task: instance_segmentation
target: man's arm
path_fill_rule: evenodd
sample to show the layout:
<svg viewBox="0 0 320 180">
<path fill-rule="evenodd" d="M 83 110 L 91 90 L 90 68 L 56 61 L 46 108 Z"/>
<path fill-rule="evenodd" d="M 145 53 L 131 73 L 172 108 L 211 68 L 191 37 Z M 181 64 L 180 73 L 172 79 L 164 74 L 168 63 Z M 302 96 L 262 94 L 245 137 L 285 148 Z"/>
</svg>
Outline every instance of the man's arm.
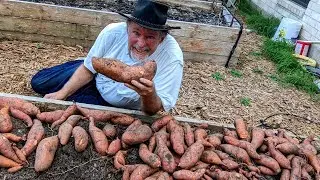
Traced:
<svg viewBox="0 0 320 180">
<path fill-rule="evenodd" d="M 56 92 L 48 94 L 45 95 L 44 98 L 64 100 L 68 97 L 74 93 L 79 89 L 88 83 L 92 80 L 94 76 L 91 71 L 89 71 L 82 63 L 79 68 L 78 68 L 67 82 L 63 87 L 62 89 Z"/>
<path fill-rule="evenodd" d="M 162 101 L 161 100 L 159 96 L 157 95 L 153 82 L 149 80 L 142 78 L 140 78 L 140 81 L 133 80 L 132 79 L 131 84 L 124 84 L 128 87 L 134 90 L 140 95 L 141 99 L 141 109 L 146 113 L 152 115 L 163 109 Z"/>
</svg>

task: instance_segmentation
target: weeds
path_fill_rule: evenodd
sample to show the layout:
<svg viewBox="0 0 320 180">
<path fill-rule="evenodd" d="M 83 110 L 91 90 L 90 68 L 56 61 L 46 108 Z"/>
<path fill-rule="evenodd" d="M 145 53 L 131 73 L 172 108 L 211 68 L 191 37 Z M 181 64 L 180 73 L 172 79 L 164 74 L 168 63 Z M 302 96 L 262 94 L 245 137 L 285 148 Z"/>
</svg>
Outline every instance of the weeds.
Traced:
<svg viewBox="0 0 320 180">
<path fill-rule="evenodd" d="M 252 69 L 253 72 L 257 74 L 263 74 L 264 73 L 261 69 L 257 68 Z"/>
<path fill-rule="evenodd" d="M 217 72 L 211 75 L 211 76 L 218 81 L 223 80 L 226 78 L 219 72 Z"/>
<path fill-rule="evenodd" d="M 247 97 L 243 97 L 240 99 L 240 103 L 244 106 L 250 106 L 251 104 L 251 99 Z"/>
<path fill-rule="evenodd" d="M 237 70 L 234 69 L 233 68 L 230 72 L 233 77 L 241 78 L 243 75 L 243 73 Z"/>
</svg>

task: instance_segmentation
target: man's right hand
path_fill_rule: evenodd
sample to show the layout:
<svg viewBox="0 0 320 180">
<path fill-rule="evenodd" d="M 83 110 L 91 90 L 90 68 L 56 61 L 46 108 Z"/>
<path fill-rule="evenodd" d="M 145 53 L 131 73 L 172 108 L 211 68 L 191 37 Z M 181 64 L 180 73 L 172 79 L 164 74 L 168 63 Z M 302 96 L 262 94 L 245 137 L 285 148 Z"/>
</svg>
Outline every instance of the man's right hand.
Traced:
<svg viewBox="0 0 320 180">
<path fill-rule="evenodd" d="M 64 100 L 68 97 L 61 91 L 56 91 L 58 92 L 50 93 L 45 95 L 44 98 L 50 99 L 63 100 Z"/>
</svg>

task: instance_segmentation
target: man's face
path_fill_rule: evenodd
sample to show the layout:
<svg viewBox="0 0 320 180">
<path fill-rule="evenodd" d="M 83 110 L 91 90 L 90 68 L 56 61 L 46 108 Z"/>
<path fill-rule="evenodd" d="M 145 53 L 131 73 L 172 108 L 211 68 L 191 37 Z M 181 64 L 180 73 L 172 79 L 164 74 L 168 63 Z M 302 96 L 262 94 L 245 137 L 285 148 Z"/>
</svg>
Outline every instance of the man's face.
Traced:
<svg viewBox="0 0 320 180">
<path fill-rule="evenodd" d="M 142 61 L 143 60 L 154 52 L 159 44 L 161 43 L 164 37 L 160 31 L 156 31 L 142 27 L 139 25 L 133 22 L 128 22 L 129 49 L 132 56 L 137 59 Z"/>
</svg>

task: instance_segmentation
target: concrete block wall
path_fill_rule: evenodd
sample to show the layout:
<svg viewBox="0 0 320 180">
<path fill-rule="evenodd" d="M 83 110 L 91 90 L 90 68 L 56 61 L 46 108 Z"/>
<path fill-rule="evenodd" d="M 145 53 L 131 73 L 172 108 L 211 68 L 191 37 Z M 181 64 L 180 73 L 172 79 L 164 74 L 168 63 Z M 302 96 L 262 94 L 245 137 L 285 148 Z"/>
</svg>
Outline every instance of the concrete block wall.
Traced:
<svg viewBox="0 0 320 180">
<path fill-rule="evenodd" d="M 311 41 L 320 41 L 320 0 L 310 0 L 307 9 L 289 0 L 251 0 L 251 2 L 261 9 L 265 13 L 272 15 L 280 19 L 286 17 L 300 21 L 303 25 L 299 38 L 300 39 Z M 308 56 L 316 60 L 320 65 L 320 44 L 312 44 L 311 48 L 309 52 Z"/>
</svg>

